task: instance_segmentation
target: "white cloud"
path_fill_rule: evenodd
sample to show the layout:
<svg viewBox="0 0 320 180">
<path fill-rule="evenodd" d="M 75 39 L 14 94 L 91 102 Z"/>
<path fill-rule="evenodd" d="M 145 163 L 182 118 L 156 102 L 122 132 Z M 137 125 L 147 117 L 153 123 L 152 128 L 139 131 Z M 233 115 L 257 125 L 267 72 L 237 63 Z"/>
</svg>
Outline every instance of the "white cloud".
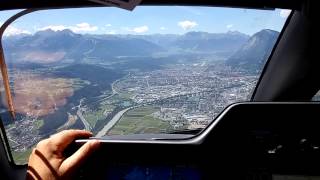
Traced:
<svg viewBox="0 0 320 180">
<path fill-rule="evenodd" d="M 292 10 L 284 9 L 280 11 L 280 17 L 285 18 L 286 18 L 290 15 L 291 11 Z"/>
<path fill-rule="evenodd" d="M 93 26 L 85 22 L 77 24 L 75 26 L 71 26 L 57 25 L 51 25 L 40 28 L 37 30 L 45 30 L 50 29 L 54 31 L 60 31 L 66 29 L 70 29 L 72 31 L 77 33 L 78 32 L 88 32 L 97 31 L 98 29 L 98 27 L 97 26 Z"/>
<path fill-rule="evenodd" d="M 30 34 L 32 33 L 26 30 L 17 28 L 13 26 L 10 26 L 5 30 L 4 35 L 5 36 L 12 36 L 22 34 Z"/>
<path fill-rule="evenodd" d="M 165 27 L 160 27 L 160 30 L 167 30 L 167 28 Z"/>
<path fill-rule="evenodd" d="M 136 27 L 132 29 L 127 29 L 130 31 L 137 33 L 144 33 L 148 31 L 149 29 L 149 27 L 145 25 L 144 26 Z"/>
<path fill-rule="evenodd" d="M 51 25 L 47 26 L 37 29 L 39 30 L 43 31 L 41 30 L 46 30 L 50 29 L 54 31 L 60 31 L 66 29 L 68 29 L 68 27 L 61 25 Z"/>
<path fill-rule="evenodd" d="M 141 27 L 137 27 L 133 28 L 133 31 L 137 33 L 143 33 L 148 31 L 149 30 L 148 26 L 139 26 Z"/>
<path fill-rule="evenodd" d="M 232 28 L 233 26 L 233 24 L 229 24 L 225 27 L 228 29 Z"/>
<path fill-rule="evenodd" d="M 113 25 L 109 24 L 104 25 L 107 27 L 111 27 Z"/>
<path fill-rule="evenodd" d="M 186 21 L 184 21 L 178 22 L 178 26 L 179 26 L 185 30 L 187 30 L 193 28 L 198 25 L 195 21 L 184 20 Z"/>
<path fill-rule="evenodd" d="M 98 27 L 96 26 L 92 26 L 89 24 L 84 22 L 84 23 L 75 24 L 77 25 L 72 27 L 71 26 L 71 30 L 75 32 L 79 32 L 83 31 L 86 32 L 93 31 L 97 31 L 98 29 Z"/>
</svg>

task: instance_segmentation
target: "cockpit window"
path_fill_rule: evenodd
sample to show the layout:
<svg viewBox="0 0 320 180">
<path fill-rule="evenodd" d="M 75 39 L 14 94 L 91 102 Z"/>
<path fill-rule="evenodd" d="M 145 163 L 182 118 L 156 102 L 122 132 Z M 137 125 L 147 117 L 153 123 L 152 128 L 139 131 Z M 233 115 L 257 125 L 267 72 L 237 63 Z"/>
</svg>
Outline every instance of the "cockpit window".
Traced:
<svg viewBox="0 0 320 180">
<path fill-rule="evenodd" d="M 313 96 L 312 101 L 320 101 L 320 91 L 319 91 Z"/>
<path fill-rule="evenodd" d="M 45 10 L 39 11 L 23 16 L 6 29 L 2 42 L 7 65 L 14 110 L 16 115 L 14 121 L 8 112 L 8 105 L 3 83 L 1 83 L 1 115 L 14 158 L 17 164 L 25 163 L 29 153 L 36 143 L 52 134 L 65 129 L 85 129 L 100 137 L 108 135 L 149 134 L 169 133 L 204 128 L 229 104 L 249 100 L 263 67 L 271 52 L 289 14 L 290 10 L 263 10 L 205 7 L 156 7 L 138 7 L 132 12 L 114 8 L 92 8 Z M 3 24 L 9 16 L 8 12 L 1 12 L 0 20 Z"/>
</svg>

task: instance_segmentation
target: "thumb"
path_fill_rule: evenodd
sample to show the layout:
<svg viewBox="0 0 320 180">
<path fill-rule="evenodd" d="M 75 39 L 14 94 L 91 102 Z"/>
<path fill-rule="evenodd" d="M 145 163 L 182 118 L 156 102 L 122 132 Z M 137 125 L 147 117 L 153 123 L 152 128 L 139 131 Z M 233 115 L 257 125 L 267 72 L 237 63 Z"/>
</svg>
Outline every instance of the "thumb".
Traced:
<svg viewBox="0 0 320 180">
<path fill-rule="evenodd" d="M 72 155 L 63 161 L 59 169 L 61 175 L 66 174 L 68 174 L 72 172 L 80 166 L 87 158 L 91 153 L 99 147 L 100 143 L 98 140 L 91 140 L 87 142 L 82 146 Z"/>
</svg>

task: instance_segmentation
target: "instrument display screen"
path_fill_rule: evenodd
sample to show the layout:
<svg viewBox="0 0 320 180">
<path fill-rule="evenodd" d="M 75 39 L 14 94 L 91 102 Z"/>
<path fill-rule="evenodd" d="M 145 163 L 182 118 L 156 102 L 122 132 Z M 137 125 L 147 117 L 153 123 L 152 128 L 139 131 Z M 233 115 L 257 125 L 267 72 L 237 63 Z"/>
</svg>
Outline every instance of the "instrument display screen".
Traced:
<svg viewBox="0 0 320 180">
<path fill-rule="evenodd" d="M 163 180 L 166 179 L 170 179 L 174 180 L 176 179 L 193 180 L 197 180 L 201 179 L 202 176 L 200 172 L 196 167 L 185 165 L 137 165 L 119 164 L 115 164 L 108 167 L 105 175 L 105 179 L 126 179 L 130 180 L 137 179 L 148 179 L 152 180 L 155 179 L 159 179 Z"/>
</svg>

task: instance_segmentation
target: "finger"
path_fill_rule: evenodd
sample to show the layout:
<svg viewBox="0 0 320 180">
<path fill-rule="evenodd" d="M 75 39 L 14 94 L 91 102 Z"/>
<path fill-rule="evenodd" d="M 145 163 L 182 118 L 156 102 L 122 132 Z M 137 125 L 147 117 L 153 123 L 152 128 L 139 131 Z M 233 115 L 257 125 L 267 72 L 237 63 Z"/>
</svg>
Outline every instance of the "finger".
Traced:
<svg viewBox="0 0 320 180">
<path fill-rule="evenodd" d="M 82 146 L 72 155 L 68 158 L 64 160 L 59 169 L 62 174 L 68 174 L 72 172 L 80 166 L 86 158 L 100 146 L 100 142 L 97 140 L 91 140 L 87 142 Z"/>
<path fill-rule="evenodd" d="M 82 130 L 64 130 L 50 137 L 50 141 L 58 147 L 59 147 L 62 152 L 73 140 L 74 140 L 78 138 L 87 138 L 93 135 L 92 134 L 92 133 L 88 131 Z"/>
</svg>

